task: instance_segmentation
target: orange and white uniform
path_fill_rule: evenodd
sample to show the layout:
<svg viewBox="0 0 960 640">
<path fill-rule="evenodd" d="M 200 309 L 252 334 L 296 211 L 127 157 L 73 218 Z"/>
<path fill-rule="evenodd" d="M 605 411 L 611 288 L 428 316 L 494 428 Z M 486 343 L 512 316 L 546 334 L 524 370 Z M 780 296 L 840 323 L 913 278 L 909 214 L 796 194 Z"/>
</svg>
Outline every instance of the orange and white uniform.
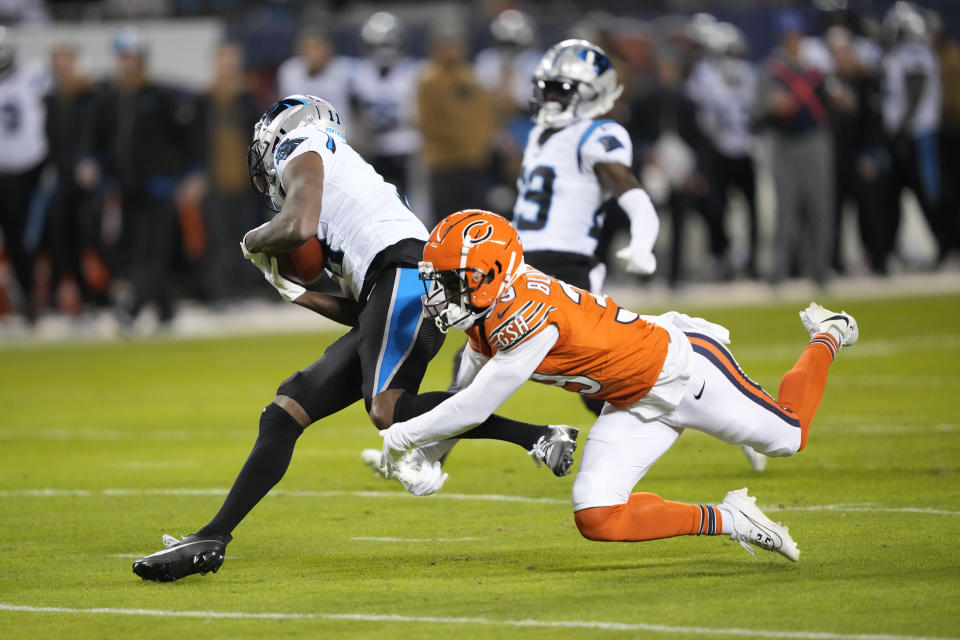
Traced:
<svg viewBox="0 0 960 640">
<path fill-rule="evenodd" d="M 591 397 L 600 399 L 620 408 L 628 407 L 647 394 L 657 381 L 667 355 L 669 335 L 664 328 L 640 318 L 636 313 L 619 307 L 608 297 L 594 295 L 556 280 L 532 268 L 524 270 L 497 302 L 490 314 L 466 332 L 470 340 L 470 348 L 490 360 L 500 351 L 510 351 L 549 326 L 556 327 L 558 339 L 530 376 L 533 381 L 553 385 Z"/>
<path fill-rule="evenodd" d="M 635 485 L 660 456 L 670 448 L 685 428 L 694 428 L 732 444 L 746 444 L 769 456 L 789 456 L 801 448 L 801 429 L 796 415 L 747 378 L 724 345 L 729 343 L 729 332 L 719 325 L 673 312 L 658 316 L 642 316 L 618 306 L 610 297 L 595 296 L 524 266 L 482 320 L 466 331 L 469 337 L 457 379 L 458 393 L 428 412 L 381 432 L 390 448 L 405 450 L 454 437 L 484 420 L 528 379 L 607 401 L 589 434 L 573 489 L 574 511 L 626 503 Z"/>
</svg>

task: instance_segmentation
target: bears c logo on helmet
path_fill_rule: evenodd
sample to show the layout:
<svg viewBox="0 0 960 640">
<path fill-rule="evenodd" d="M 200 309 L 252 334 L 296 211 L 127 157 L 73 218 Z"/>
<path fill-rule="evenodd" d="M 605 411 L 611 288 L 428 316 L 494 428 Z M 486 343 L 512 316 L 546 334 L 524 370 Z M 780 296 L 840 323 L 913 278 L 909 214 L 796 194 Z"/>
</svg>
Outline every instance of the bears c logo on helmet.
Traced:
<svg viewBox="0 0 960 640">
<path fill-rule="evenodd" d="M 490 239 L 494 231 L 493 227 L 488 221 L 479 220 L 466 225 L 462 234 L 465 246 L 474 246 L 482 243 Z M 476 228 L 476 232 L 472 231 Z"/>
</svg>

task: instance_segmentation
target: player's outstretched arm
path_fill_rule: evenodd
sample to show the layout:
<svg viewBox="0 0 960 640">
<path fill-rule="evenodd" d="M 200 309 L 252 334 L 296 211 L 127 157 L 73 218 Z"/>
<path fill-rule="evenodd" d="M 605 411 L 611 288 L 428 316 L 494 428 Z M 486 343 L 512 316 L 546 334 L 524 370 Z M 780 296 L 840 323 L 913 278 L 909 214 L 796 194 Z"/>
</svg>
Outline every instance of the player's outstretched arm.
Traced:
<svg viewBox="0 0 960 640">
<path fill-rule="evenodd" d="M 285 191 L 285 200 L 279 213 L 267 223 L 247 233 L 243 241 L 248 251 L 254 253 L 278 254 L 295 249 L 317 234 L 323 191 L 324 169 L 322 159 L 317 153 L 308 152 L 292 159 L 283 170 L 282 181 Z"/>
<path fill-rule="evenodd" d="M 552 324 L 507 352 L 500 351 L 478 371 L 470 384 L 431 410 L 409 420 L 397 423 L 379 433 L 384 439 L 385 458 L 397 459 L 410 449 L 453 437 L 484 421 L 530 377 L 555 344 L 560 334 Z"/>
</svg>

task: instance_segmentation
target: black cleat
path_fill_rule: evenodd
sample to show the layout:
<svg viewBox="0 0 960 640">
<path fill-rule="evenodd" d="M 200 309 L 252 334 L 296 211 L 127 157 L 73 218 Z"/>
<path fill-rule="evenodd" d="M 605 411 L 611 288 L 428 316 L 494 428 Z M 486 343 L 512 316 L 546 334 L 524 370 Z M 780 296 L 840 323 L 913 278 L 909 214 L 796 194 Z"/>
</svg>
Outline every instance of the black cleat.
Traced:
<svg viewBox="0 0 960 640">
<path fill-rule="evenodd" d="M 163 535 L 163 543 L 167 548 L 135 561 L 132 566 L 133 572 L 144 580 L 151 580 L 155 582 L 171 582 L 196 573 L 203 575 L 211 571 L 216 573 L 223 563 L 226 545 L 233 539 L 231 535 L 218 535 L 201 537 L 196 534 L 191 534 L 180 540 L 168 535 Z"/>
</svg>

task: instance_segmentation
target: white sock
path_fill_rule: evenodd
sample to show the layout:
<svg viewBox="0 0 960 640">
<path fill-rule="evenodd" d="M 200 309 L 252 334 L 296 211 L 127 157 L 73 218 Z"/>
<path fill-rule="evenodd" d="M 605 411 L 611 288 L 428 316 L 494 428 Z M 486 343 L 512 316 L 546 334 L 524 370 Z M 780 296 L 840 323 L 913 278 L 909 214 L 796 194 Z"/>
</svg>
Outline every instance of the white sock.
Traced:
<svg viewBox="0 0 960 640">
<path fill-rule="evenodd" d="M 843 344 L 843 337 L 842 333 L 838 327 L 834 326 L 830 326 L 825 333 L 828 333 L 835 338 L 840 346 L 844 345 Z"/>
<path fill-rule="evenodd" d="M 722 505 L 718 505 L 717 508 L 721 515 L 721 534 L 731 535 L 734 531 L 734 514 L 729 508 Z"/>
</svg>

